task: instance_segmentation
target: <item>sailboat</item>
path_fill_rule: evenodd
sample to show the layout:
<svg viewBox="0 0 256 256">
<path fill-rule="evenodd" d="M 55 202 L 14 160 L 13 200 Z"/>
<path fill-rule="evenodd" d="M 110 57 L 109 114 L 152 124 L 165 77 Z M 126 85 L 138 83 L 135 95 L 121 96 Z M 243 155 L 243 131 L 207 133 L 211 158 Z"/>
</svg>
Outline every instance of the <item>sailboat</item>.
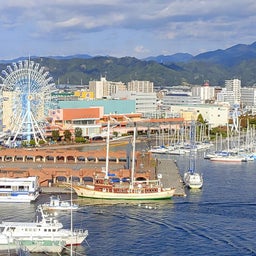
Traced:
<svg viewBox="0 0 256 256">
<path fill-rule="evenodd" d="M 132 164 L 130 182 L 126 182 L 114 183 L 109 179 L 109 169 L 108 165 L 109 159 L 108 160 L 109 148 L 110 123 L 108 120 L 108 131 L 106 145 L 106 162 L 105 173 L 104 177 L 95 175 L 93 185 L 79 185 L 73 184 L 72 187 L 76 193 L 79 197 L 83 197 L 99 199 L 104 199 L 127 200 L 145 200 L 166 199 L 170 199 L 174 195 L 175 189 L 173 188 L 163 188 L 161 181 L 161 175 L 158 175 L 158 178 L 154 180 L 139 181 L 135 181 L 134 177 L 135 161 L 135 152 L 136 132 L 136 128 L 134 125 L 133 138 Z"/>
<path fill-rule="evenodd" d="M 188 171 L 184 173 L 184 175 L 183 179 L 186 187 L 193 189 L 201 189 L 203 185 L 203 179 L 202 174 L 195 172 L 195 151 L 193 150 L 195 146 L 195 124 L 193 120 L 191 124 L 191 129 L 190 133 L 191 137 L 191 144 L 189 160 L 189 167 Z"/>
</svg>

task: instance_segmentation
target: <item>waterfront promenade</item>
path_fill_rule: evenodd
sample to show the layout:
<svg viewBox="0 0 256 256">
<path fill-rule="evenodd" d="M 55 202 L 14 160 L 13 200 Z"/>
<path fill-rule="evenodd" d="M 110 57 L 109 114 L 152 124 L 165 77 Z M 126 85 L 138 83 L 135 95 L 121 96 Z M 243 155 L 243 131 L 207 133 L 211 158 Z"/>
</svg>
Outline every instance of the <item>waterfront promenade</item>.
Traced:
<svg viewBox="0 0 256 256">
<path fill-rule="evenodd" d="M 174 196 L 186 196 L 184 187 L 181 175 L 180 176 L 179 170 L 175 161 L 174 160 L 166 159 L 162 159 L 157 161 L 157 165 L 156 170 L 157 174 L 161 174 L 162 175 L 162 179 L 163 187 L 172 187 L 176 188 L 176 190 Z M 51 194 L 52 193 L 66 193 L 70 192 L 70 189 L 64 186 L 61 186 L 61 182 L 60 184 L 56 184 L 50 187 L 42 187 L 42 192 Z"/>
<path fill-rule="evenodd" d="M 89 146 L 89 150 L 83 152 L 75 148 L 45 148 L 33 150 L 21 149 L 9 149 L 0 151 L 0 177 L 16 177 L 39 176 L 42 191 L 46 193 L 64 193 L 68 191 L 65 187 L 61 186 L 62 182 L 67 182 L 72 177 L 73 181 L 77 182 L 92 182 L 95 173 L 104 170 L 106 163 L 104 144 L 97 144 L 97 150 Z M 179 170 L 174 160 L 166 159 L 157 160 L 151 153 L 137 151 L 136 153 L 135 178 L 154 179 L 158 174 L 162 174 L 162 182 L 164 187 L 176 187 L 176 196 L 184 196 L 185 194 L 183 185 Z M 111 160 L 109 163 L 109 168 L 116 176 L 121 178 L 130 176 L 130 171 L 127 167 L 127 152 L 118 150 L 112 153 Z M 51 154 L 51 159 L 46 158 Z M 84 158 L 78 161 L 74 159 Z M 87 156 L 87 162 L 85 160 Z"/>
</svg>

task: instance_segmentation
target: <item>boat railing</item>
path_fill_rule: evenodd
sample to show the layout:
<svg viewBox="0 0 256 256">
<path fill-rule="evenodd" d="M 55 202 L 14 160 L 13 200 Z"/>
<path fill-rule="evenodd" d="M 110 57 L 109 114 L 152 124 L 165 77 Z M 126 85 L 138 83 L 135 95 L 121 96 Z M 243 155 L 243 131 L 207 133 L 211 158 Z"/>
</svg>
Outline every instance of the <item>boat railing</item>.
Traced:
<svg viewBox="0 0 256 256">
<path fill-rule="evenodd" d="M 86 231 L 88 234 L 88 230 L 78 229 L 74 229 L 74 233 L 79 234 L 86 234 Z"/>
</svg>

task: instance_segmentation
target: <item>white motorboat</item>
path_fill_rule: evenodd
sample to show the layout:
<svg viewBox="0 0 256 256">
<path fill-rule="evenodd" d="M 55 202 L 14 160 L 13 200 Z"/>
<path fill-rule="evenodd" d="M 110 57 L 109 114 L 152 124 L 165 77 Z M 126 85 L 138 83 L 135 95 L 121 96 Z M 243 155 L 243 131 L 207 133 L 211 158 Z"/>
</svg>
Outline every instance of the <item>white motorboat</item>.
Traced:
<svg viewBox="0 0 256 256">
<path fill-rule="evenodd" d="M 44 242 L 48 240 L 57 241 L 63 241 L 64 246 L 73 245 L 79 245 L 85 240 L 88 235 L 88 230 L 76 229 L 64 229 L 62 223 L 55 219 L 46 215 L 43 211 L 41 206 L 39 205 L 38 209 L 39 215 L 36 222 L 8 222 L 4 221 L 0 223 L 0 250 L 8 245 L 20 242 L 24 243 L 29 240 L 33 241 L 37 241 L 41 239 Z M 41 220 L 38 218 L 41 217 Z"/>
<path fill-rule="evenodd" d="M 21 203 L 35 201 L 39 195 L 40 189 L 38 179 L 38 177 L 28 177 L 24 178 L 0 178 L 0 202 L 3 202 L 8 203 L 6 202 L 14 203 L 23 202 Z"/>
<path fill-rule="evenodd" d="M 203 184 L 203 179 L 202 174 L 197 173 L 188 171 L 184 173 L 184 182 L 186 186 L 192 189 L 198 189 L 202 188 Z"/>
<path fill-rule="evenodd" d="M 167 147 L 163 146 L 154 146 L 148 151 L 155 154 L 167 154 L 169 153 L 169 149 Z"/>
<path fill-rule="evenodd" d="M 226 156 L 221 156 L 211 157 L 210 159 L 211 161 L 220 162 L 230 162 L 228 163 L 236 162 L 234 163 L 241 162 L 246 162 L 247 160 L 247 158 L 243 156 L 235 155 L 230 155 Z"/>
<path fill-rule="evenodd" d="M 76 204 L 72 203 L 72 205 L 70 201 L 63 201 L 59 195 L 52 195 L 50 198 L 50 202 L 49 202 L 42 204 L 42 206 L 43 210 L 50 211 L 54 210 L 57 211 L 77 210 L 80 207 Z"/>
</svg>

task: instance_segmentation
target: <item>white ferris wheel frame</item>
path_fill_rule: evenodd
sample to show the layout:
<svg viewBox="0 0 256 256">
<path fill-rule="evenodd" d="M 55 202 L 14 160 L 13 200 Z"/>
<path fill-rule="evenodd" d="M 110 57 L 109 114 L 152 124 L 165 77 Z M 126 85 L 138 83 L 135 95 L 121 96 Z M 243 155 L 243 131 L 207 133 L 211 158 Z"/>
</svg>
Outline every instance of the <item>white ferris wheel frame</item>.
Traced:
<svg viewBox="0 0 256 256">
<path fill-rule="evenodd" d="M 37 63 L 30 60 L 20 61 L 17 64 L 12 62 L 12 67 L 9 65 L 6 70 L 3 70 L 0 79 L 2 80 L 3 84 L 1 88 L 1 105 L 5 99 L 4 100 L 3 95 L 4 92 L 11 92 L 11 99 L 8 99 L 11 105 L 11 113 L 9 121 L 10 124 L 9 135 L 7 142 L 9 146 L 15 145 L 17 140 L 21 138 L 29 142 L 32 138 L 38 146 L 40 140 L 46 141 L 44 135 L 42 123 L 44 122 L 49 109 L 52 107 L 52 93 L 56 85 L 52 82 L 53 78 L 49 76 L 49 72 L 47 71 Z"/>
</svg>

